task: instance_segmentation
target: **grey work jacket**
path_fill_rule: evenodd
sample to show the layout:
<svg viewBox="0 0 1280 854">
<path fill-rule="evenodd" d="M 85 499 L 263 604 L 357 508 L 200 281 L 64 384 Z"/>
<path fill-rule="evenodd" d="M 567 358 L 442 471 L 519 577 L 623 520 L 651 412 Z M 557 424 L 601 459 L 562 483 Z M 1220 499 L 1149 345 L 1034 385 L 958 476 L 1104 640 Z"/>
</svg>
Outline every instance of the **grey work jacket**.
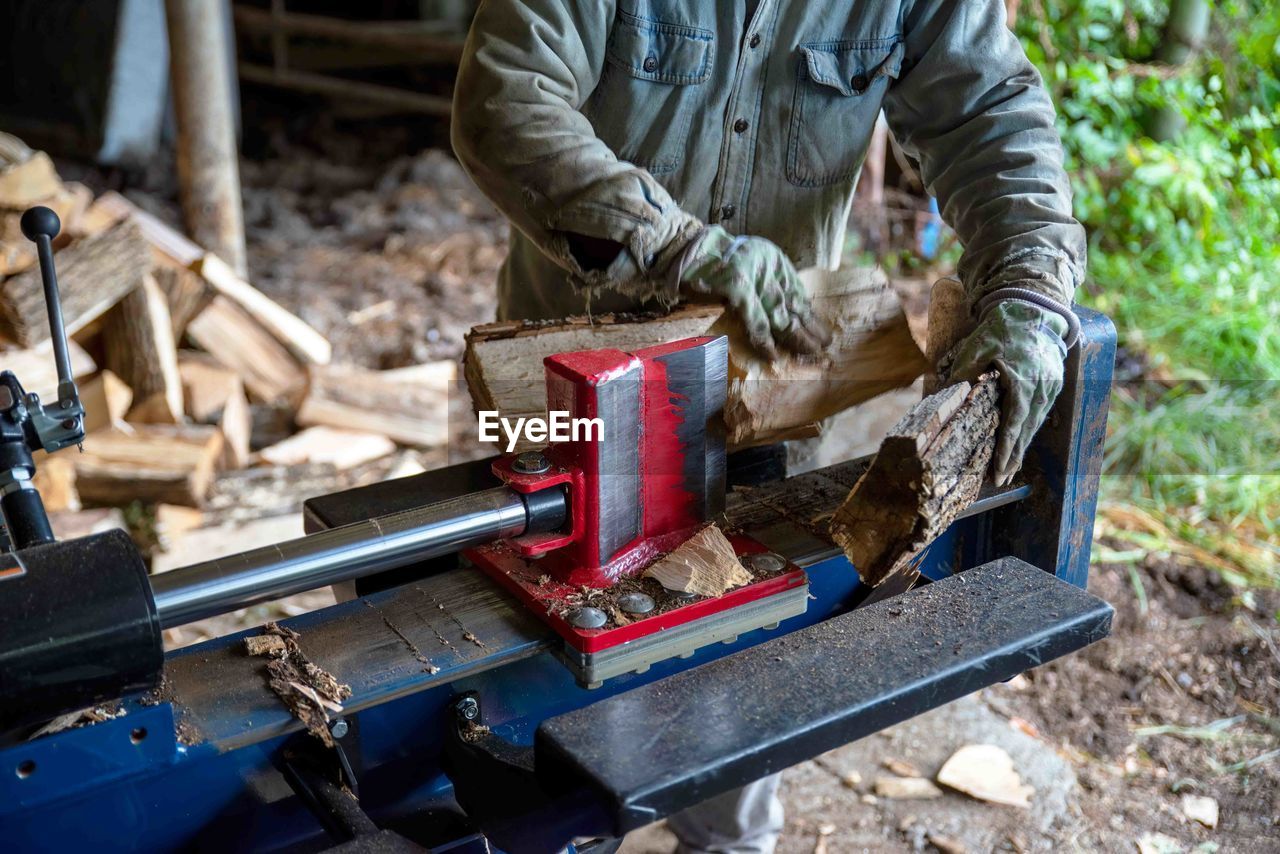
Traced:
<svg viewBox="0 0 1280 854">
<path fill-rule="evenodd" d="M 838 265 L 852 196 L 876 117 L 882 107 L 899 144 L 919 162 L 924 181 L 966 247 L 959 272 L 971 300 L 999 286 L 1021 284 L 1068 302 L 1083 273 L 1084 231 L 1071 215 L 1071 196 L 1049 96 L 1006 23 L 1002 0 L 705 0 L 482 0 L 465 48 L 454 96 L 452 143 L 466 171 L 513 223 L 511 250 L 499 278 L 499 316 L 537 319 L 583 312 L 589 290 L 592 311 L 633 309 L 670 262 L 668 250 L 701 221 L 774 241 L 800 267 Z M 566 232 L 614 241 L 626 248 L 607 269 L 584 271 L 568 248 Z"/>
</svg>

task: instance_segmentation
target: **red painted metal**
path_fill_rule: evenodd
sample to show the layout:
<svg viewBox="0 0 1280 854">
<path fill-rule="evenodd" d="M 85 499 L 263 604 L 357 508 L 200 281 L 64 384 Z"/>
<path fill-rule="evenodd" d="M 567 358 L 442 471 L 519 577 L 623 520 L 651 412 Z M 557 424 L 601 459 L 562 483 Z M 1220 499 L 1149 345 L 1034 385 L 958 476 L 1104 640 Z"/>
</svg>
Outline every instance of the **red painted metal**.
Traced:
<svg viewBox="0 0 1280 854">
<path fill-rule="evenodd" d="M 546 473 L 530 475 L 513 470 L 513 455 L 495 462 L 493 472 L 515 490 L 526 493 L 562 485 L 568 488 L 570 523 L 565 531 L 516 539 L 471 550 L 466 556 L 545 620 L 576 649 L 588 653 L 606 649 L 788 590 L 807 582 L 798 567 L 714 598 L 698 600 L 612 628 L 585 630 L 571 626 L 558 615 L 581 603 L 585 591 L 609 588 L 622 578 L 640 574 L 655 559 L 677 547 L 707 522 L 685 479 L 684 454 L 689 450 L 680 442 L 681 400 L 698 390 L 674 388 L 661 357 L 714 342 L 714 336 L 701 336 L 626 353 L 615 348 L 559 354 L 545 359 L 548 410 L 567 411 L 572 418 L 601 418 L 601 390 L 611 383 L 627 383 L 620 388 L 627 394 L 638 377 L 638 426 L 604 424 L 604 442 L 617 441 L 619 436 L 634 436 L 639 452 L 635 500 L 641 505 L 636 536 L 609 554 L 599 553 L 604 478 L 629 476 L 599 471 L 599 447 L 593 437 L 553 444 L 544 451 L 552 466 Z M 740 555 L 765 551 L 763 545 L 740 535 L 730 539 Z"/>
<path fill-rule="evenodd" d="M 627 625 L 597 629 L 579 629 L 569 624 L 559 614 L 580 605 L 585 589 L 556 580 L 547 573 L 542 561 L 524 558 L 508 544 L 500 542 L 472 550 L 466 554 L 473 563 L 519 599 L 534 613 L 547 623 L 576 650 L 585 653 L 595 653 L 739 607 L 803 585 L 808 581 L 803 570 L 789 563 L 788 569 L 773 577 L 729 591 L 718 597 L 698 599 L 659 614 L 633 617 Z M 762 544 L 746 536 L 736 535 L 729 538 L 739 556 L 768 551 Z"/>
</svg>

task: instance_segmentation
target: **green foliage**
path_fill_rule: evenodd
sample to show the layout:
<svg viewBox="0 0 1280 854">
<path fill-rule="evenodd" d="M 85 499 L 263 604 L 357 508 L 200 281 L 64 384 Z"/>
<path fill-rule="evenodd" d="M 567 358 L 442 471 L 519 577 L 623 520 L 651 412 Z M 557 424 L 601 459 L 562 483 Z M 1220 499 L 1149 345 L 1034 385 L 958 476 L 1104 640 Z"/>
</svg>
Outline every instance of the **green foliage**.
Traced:
<svg viewBox="0 0 1280 854">
<path fill-rule="evenodd" d="M 1206 518 L 1232 526 L 1280 534 L 1280 270 L 1280 11 L 1271 0 L 1219 0 L 1213 5 L 1210 35 L 1199 56 L 1181 70 L 1150 64 L 1168 11 L 1168 0 L 1034 0 L 1023 4 L 1017 31 L 1056 100 L 1068 167 L 1073 177 L 1076 213 L 1090 233 L 1090 277 L 1081 299 L 1113 316 L 1125 348 L 1143 353 L 1162 385 L 1116 396 L 1108 465 L 1123 492 L 1181 518 Z M 1182 118 L 1183 129 L 1172 141 L 1157 143 L 1146 135 L 1147 122 L 1156 110 L 1171 107 Z"/>
</svg>

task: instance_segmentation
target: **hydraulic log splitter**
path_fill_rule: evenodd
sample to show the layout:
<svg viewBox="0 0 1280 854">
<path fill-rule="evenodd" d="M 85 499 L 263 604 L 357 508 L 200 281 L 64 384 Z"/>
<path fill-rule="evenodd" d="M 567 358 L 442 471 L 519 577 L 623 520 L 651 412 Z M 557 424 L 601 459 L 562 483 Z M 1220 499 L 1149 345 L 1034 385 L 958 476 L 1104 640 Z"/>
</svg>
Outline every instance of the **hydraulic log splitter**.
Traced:
<svg viewBox="0 0 1280 854">
<path fill-rule="evenodd" d="M 306 537 L 148 577 L 142 556 L 122 531 L 56 542 L 31 479 L 34 454 L 83 441 L 83 413 L 66 354 L 51 248 L 57 217 L 37 207 L 23 216 L 23 231 L 38 245 L 60 382 L 57 402 L 46 406 L 8 371 L 0 374 L 0 503 L 10 548 L 0 556 L 0 825 L 15 849 L 386 849 L 555 851 L 577 838 L 617 835 L 1087 645 L 1109 633 L 1111 608 L 1084 592 L 1114 353 L 1114 330 L 1103 316 L 1080 309 L 1085 336 L 1067 364 L 1068 385 L 1030 452 L 1020 482 L 989 490 L 923 555 L 923 585 L 862 608 L 868 592 L 816 520 L 839 503 L 870 461 L 858 459 L 726 497 L 727 468 L 721 415 L 727 383 L 726 341 L 700 337 L 636 351 L 601 350 L 555 355 L 546 360 L 548 407 L 599 420 L 600 431 L 576 441 L 315 498 L 306 503 Z M 262 659 L 246 655 L 243 632 L 165 654 L 160 630 L 328 584 L 346 601 L 284 622 L 307 655 L 353 691 L 317 740 L 268 687 Z M 637 580 L 644 567 L 716 519 L 753 580 L 720 596 L 665 595 Z M 30 737 L 55 716 L 104 703 L 112 712 L 91 725 Z"/>
</svg>

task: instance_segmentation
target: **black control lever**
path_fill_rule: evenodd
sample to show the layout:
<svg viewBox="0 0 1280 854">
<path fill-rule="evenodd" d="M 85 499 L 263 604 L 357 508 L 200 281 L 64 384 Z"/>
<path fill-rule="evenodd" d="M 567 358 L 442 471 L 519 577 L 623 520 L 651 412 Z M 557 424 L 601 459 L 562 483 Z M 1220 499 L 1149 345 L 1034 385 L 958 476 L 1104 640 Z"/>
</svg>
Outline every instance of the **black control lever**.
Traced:
<svg viewBox="0 0 1280 854">
<path fill-rule="evenodd" d="M 46 207 L 32 207 L 21 216 L 20 224 L 23 234 L 36 244 L 58 379 L 57 402 L 45 407 L 36 393 L 25 391 L 17 377 L 9 371 L 0 372 L 0 511 L 11 548 L 20 549 L 54 541 L 42 500 L 32 481 L 35 471 L 33 453 L 38 450 L 50 453 L 73 444 L 80 444 L 84 438 L 84 411 L 73 376 L 53 257 L 52 242 L 61 229 L 57 213 Z"/>
</svg>

